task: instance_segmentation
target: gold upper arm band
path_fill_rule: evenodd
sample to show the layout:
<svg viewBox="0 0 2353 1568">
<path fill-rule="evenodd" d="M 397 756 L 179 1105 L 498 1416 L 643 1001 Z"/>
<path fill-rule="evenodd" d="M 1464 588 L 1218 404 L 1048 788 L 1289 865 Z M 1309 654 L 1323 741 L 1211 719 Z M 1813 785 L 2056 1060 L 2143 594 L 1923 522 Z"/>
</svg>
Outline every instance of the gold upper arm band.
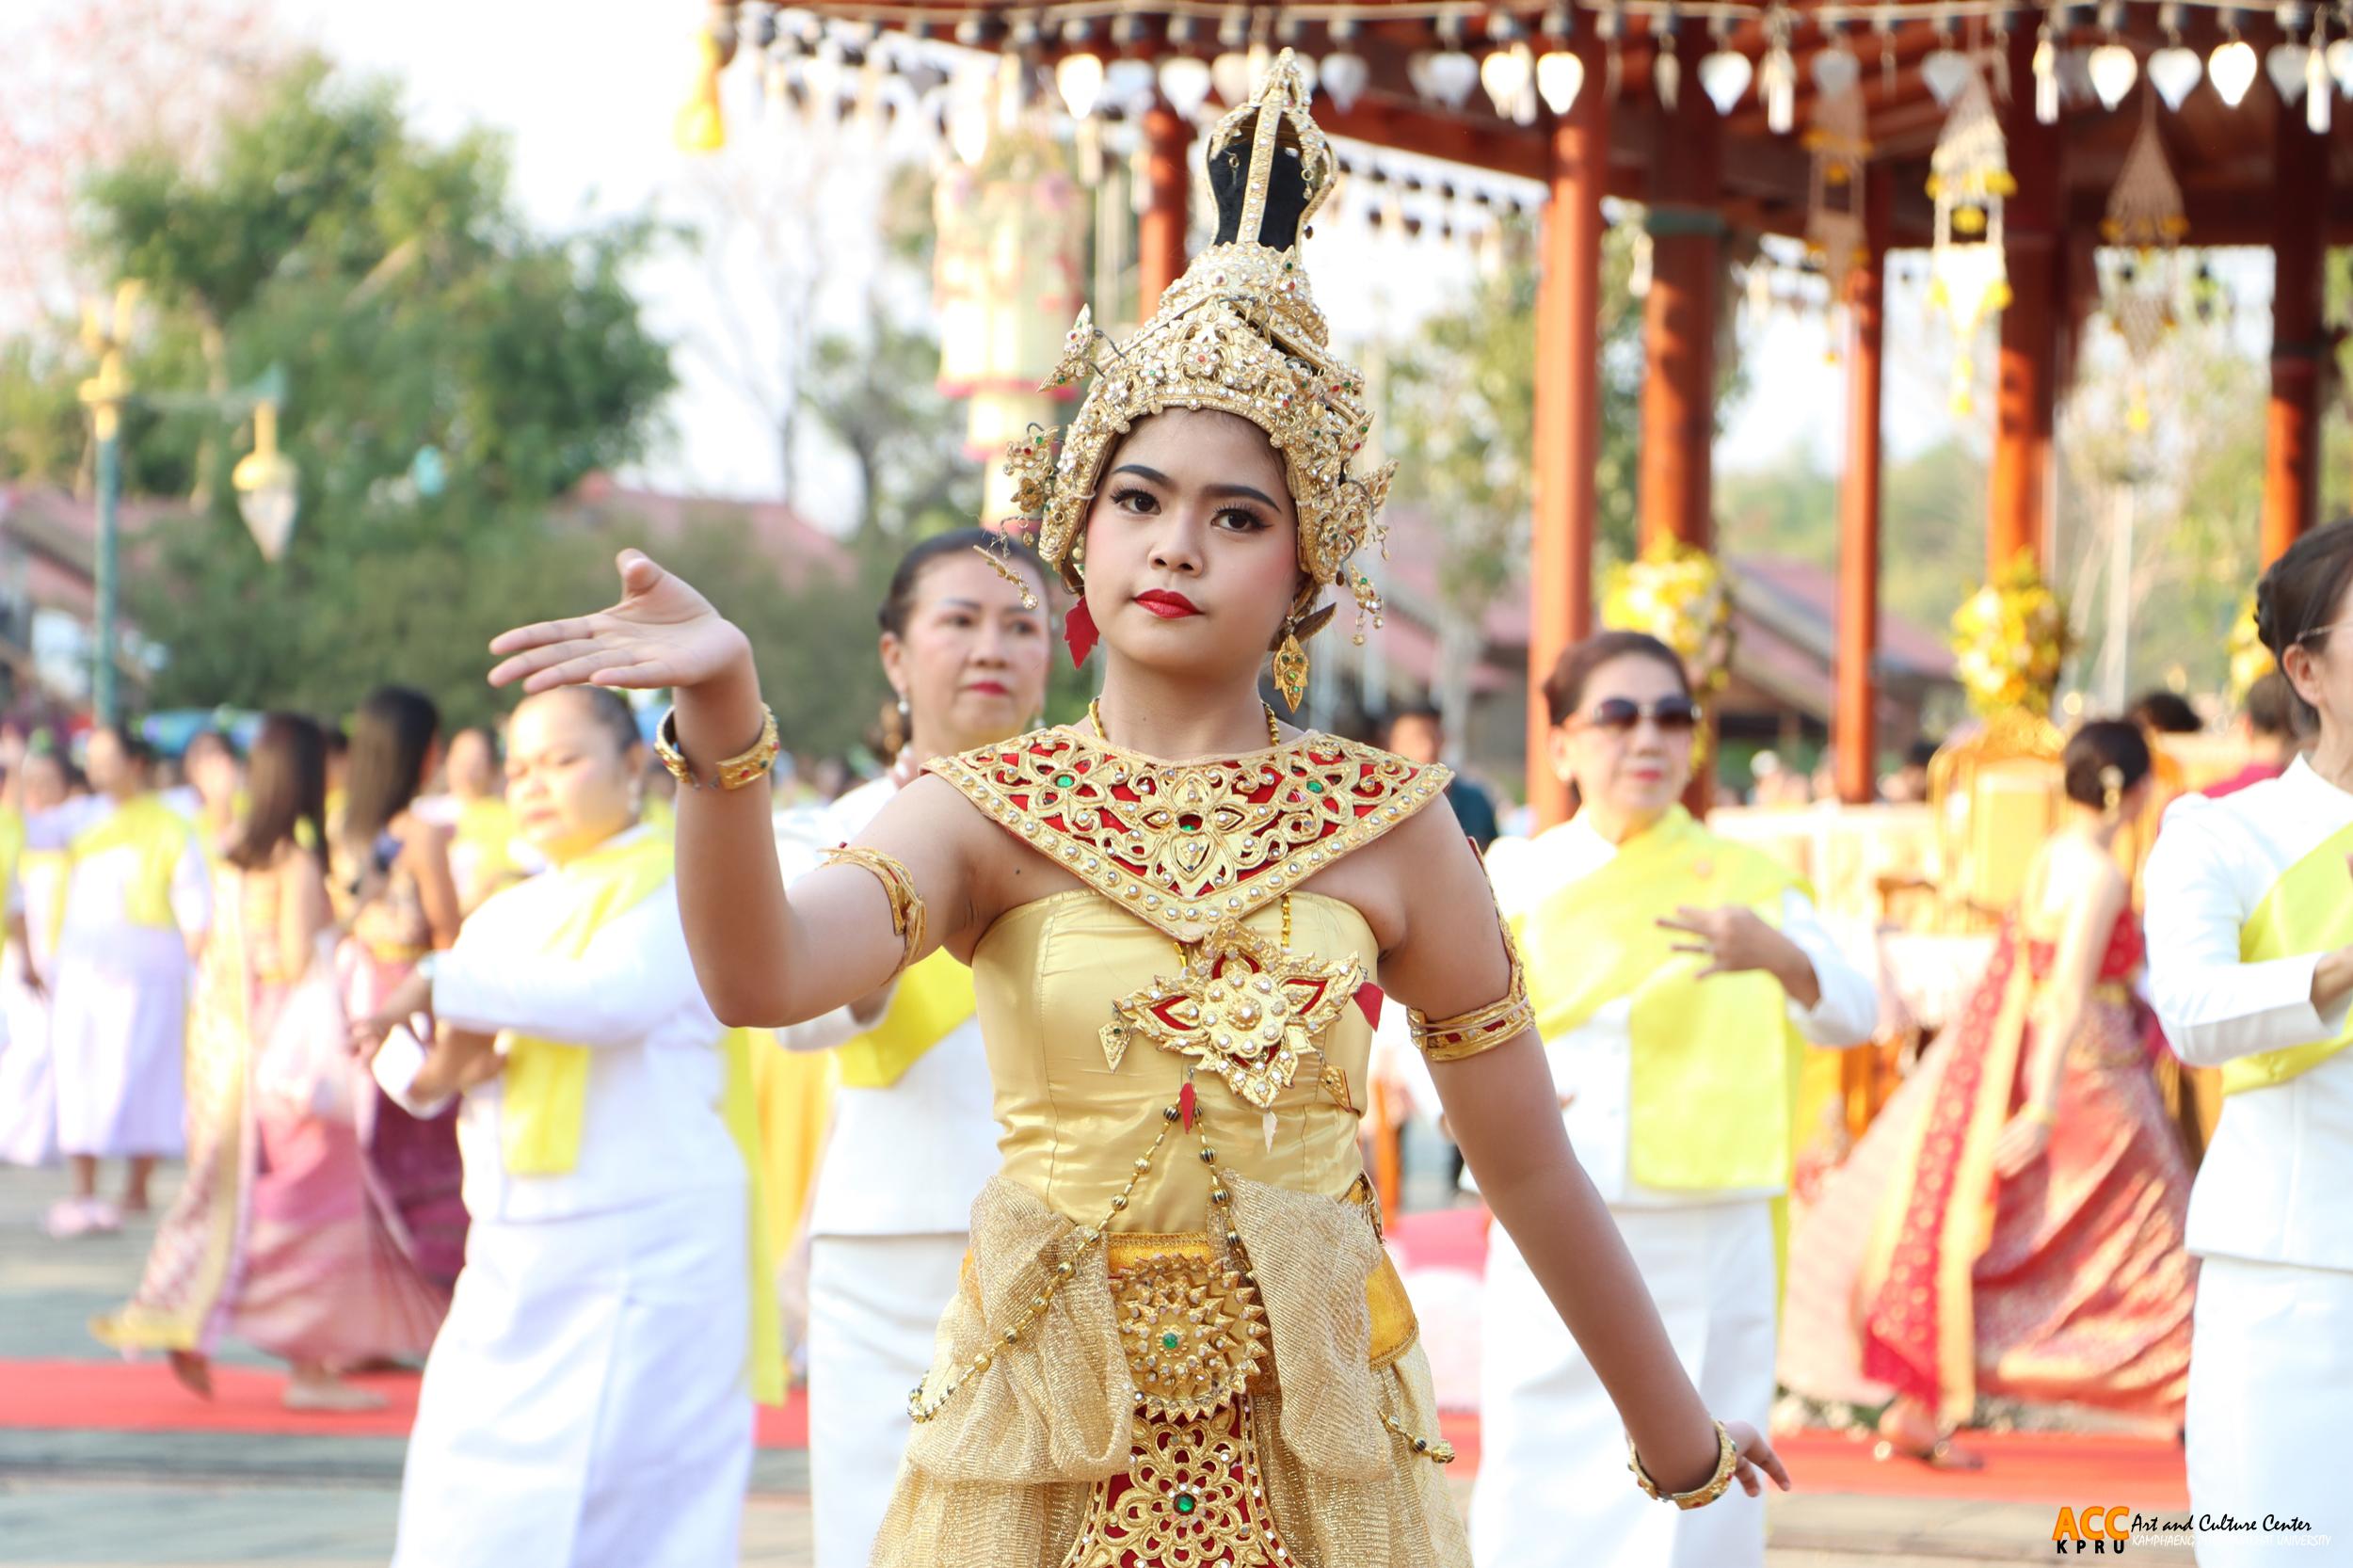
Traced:
<svg viewBox="0 0 2353 1568">
<path fill-rule="evenodd" d="M 1433 1020 L 1417 1010 L 1408 1009 L 1409 1031 L 1413 1043 L 1428 1059 L 1438 1063 L 1462 1060 L 1498 1047 L 1535 1024 L 1526 988 L 1524 967 L 1507 926 L 1501 931 L 1510 963 L 1510 978 L 1505 996 L 1474 1011 Z"/>
<path fill-rule="evenodd" d="M 888 902 L 892 929 L 902 938 L 903 952 L 894 975 L 906 968 L 922 950 L 926 927 L 925 906 L 905 866 L 896 858 L 871 848 L 844 846 L 822 850 L 820 857 L 824 864 L 855 865 L 868 871 L 881 883 Z"/>
</svg>

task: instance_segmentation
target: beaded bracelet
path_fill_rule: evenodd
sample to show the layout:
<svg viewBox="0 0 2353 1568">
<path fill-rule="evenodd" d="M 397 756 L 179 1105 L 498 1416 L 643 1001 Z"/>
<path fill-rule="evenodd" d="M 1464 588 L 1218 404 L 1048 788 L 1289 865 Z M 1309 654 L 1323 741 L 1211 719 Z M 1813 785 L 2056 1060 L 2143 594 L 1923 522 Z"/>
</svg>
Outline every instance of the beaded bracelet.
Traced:
<svg viewBox="0 0 2353 1568">
<path fill-rule="evenodd" d="M 781 750 L 779 730 L 773 710 L 762 704 L 763 724 L 757 741 L 746 750 L 719 763 L 715 771 L 714 787 L 724 791 L 738 790 L 769 773 Z M 664 716 L 652 744 L 656 758 L 680 785 L 699 790 L 706 787 L 686 760 L 679 744 L 676 730 L 676 708 Z"/>
</svg>

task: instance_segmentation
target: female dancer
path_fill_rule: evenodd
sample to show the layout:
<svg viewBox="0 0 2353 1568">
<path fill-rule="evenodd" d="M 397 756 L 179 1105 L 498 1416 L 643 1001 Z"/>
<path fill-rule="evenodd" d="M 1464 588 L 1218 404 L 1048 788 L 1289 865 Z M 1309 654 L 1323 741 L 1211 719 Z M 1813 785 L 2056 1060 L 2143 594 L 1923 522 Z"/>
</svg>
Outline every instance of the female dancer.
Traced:
<svg viewBox="0 0 2353 1568">
<path fill-rule="evenodd" d="M 440 763 L 439 711 L 424 694 L 390 684 L 372 693 L 360 708 L 352 730 L 345 796 L 341 817 L 330 819 L 330 891 L 345 938 L 337 956 L 348 1015 L 355 1019 L 376 1015 L 422 958 L 455 942 L 462 917 L 448 857 L 448 834 L 409 809 Z M 361 1136 L 376 1177 L 392 1200 L 404 1244 L 428 1277 L 446 1290 L 462 1266 L 467 1222 L 454 1111 L 420 1121 L 385 1096 L 369 1093 L 361 1108 Z"/>
<path fill-rule="evenodd" d="M 0 961 L 0 1008 L 5 1010 L 7 1049 L 0 1053 L 0 1161 L 27 1166 L 47 1165 L 56 1157 L 56 1123 L 51 1040 L 51 997 L 48 989 L 70 858 L 63 849 L 36 850 L 24 844 L 24 822 L 33 816 L 58 808 L 73 797 L 77 783 L 69 762 L 45 744 L 25 751 L 11 773 L 7 791 L 18 851 L 8 888 L 8 943 Z"/>
<path fill-rule="evenodd" d="M 937 1316 L 957 1291 L 970 1203 L 998 1166 L 990 1091 L 970 970 L 941 950 L 898 979 L 887 1012 L 837 1053 L 839 1086 L 809 1220 L 810 1451 L 818 1568 L 861 1568 L 869 1560 L 909 1428 L 898 1397 L 929 1368 Z M 995 536 L 968 528 L 924 539 L 899 563 L 879 613 L 881 662 L 896 694 L 904 743 L 888 773 L 844 796 L 823 815 L 823 846 L 856 839 L 929 760 L 1014 736 L 1043 708 L 1048 659 L 1044 567 L 1023 548 L 1011 551 L 1024 583 L 1008 580 L 974 552 Z M 779 1032 L 789 1049 L 825 1043 L 807 1029 Z"/>
<path fill-rule="evenodd" d="M 1580 801 L 1571 821 L 1489 856 L 1501 904 L 1530 967 L 1530 999 L 1577 1156 L 1627 1243 L 1677 1355 L 1711 1407 L 1763 1424 L 1773 1398 L 1776 1267 L 1772 1205 L 1790 1170 L 1791 1086 L 1802 1042 L 1845 1048 L 1869 1039 L 1878 1015 L 1873 985 L 1840 955 L 1797 880 L 1766 855 L 1705 832 L 1678 804 L 1689 776 L 1697 709 L 1680 659 L 1655 637 L 1608 631 L 1566 649 L 1545 685 L 1555 763 Z M 1509 1235 L 1497 1235 L 1488 1254 L 1481 1403 L 1484 1457 L 1471 1512 L 1475 1555 L 1481 1568 L 1531 1568 L 1559 1561 L 1564 1537 L 1593 1565 L 1657 1563 L 1728 1568 L 1765 1560 L 1762 1504 L 1743 1497 L 1697 1514 L 1659 1513 L 1619 1486 L 1618 1420 L 1592 1359 L 1562 1329 L 1539 1279 Z"/>
<path fill-rule="evenodd" d="M 2317 715 L 2318 741 L 2281 776 L 2215 801 L 2187 796 L 2171 808 L 2146 869 L 2152 997 L 2175 1051 L 2186 1064 L 2222 1068 L 2222 1112 L 2191 1194 L 2187 1243 L 2201 1260 L 2187 1402 L 2188 1468 L 2194 1509 L 2217 1521 L 2297 1520 L 2340 1543 L 2353 1539 L 2353 1506 L 2329 1457 L 2335 1417 L 2353 1377 L 2353 904 L 2345 884 L 2353 842 L 2353 519 L 2309 533 L 2269 568 L 2257 589 L 2258 629 L 2301 702 Z M 2250 1568 L 2311 1558 L 2289 1534 L 2209 1528 L 2198 1544 L 2207 1568 Z"/>
<path fill-rule="evenodd" d="M 59 1147 L 70 1159 L 73 1194 L 52 1208 L 50 1233 L 70 1236 L 118 1228 L 120 1213 L 95 1193 L 100 1159 L 123 1158 L 128 1167 L 122 1211 L 146 1212 L 151 1175 L 158 1158 L 183 1152 L 184 1106 L 182 1064 L 190 968 L 210 918 L 209 882 L 202 847 L 194 829 L 150 788 L 152 756 L 148 744 L 125 727 L 112 724 L 92 731 L 87 755 L 93 794 L 26 821 L 27 848 L 66 850 L 70 862 L 52 982 L 51 1043 Z"/>
<path fill-rule="evenodd" d="M 99 1338 L 124 1351 L 165 1349 L 181 1382 L 210 1397 L 209 1354 L 225 1334 L 292 1363 L 284 1403 L 304 1410 L 368 1410 L 382 1400 L 339 1378 L 339 1368 L 424 1354 L 440 1322 L 447 1297 L 424 1279 L 393 1239 L 392 1221 L 370 1184 L 348 1108 L 354 1084 L 334 1085 L 328 1105 L 264 1092 L 255 1071 L 294 987 L 312 974 L 320 937 L 332 928 L 323 865 L 324 744 L 314 722 L 282 712 L 265 717 L 249 756 L 248 806 L 237 838 L 215 873 L 216 922 L 199 967 L 187 1058 L 189 1155 L 187 1178 L 157 1232 L 137 1294 L 122 1310 L 92 1325 Z M 330 1069 L 351 1072 L 333 1014 L 320 1017 L 334 1037 L 310 1043 Z"/>
<path fill-rule="evenodd" d="M 1625 1414 L 1640 1480 L 1695 1506 L 1781 1466 L 1761 1434 L 1713 1422 L 1679 1365 L 1628 1256 L 1566 1144 L 1521 983 L 1479 861 L 1439 798 L 1447 776 L 1333 737 L 1287 731 L 1256 694 L 1268 649 L 1287 697 L 1305 689 L 1305 640 L 1334 614 L 1321 592 L 1345 581 L 1369 611 L 1378 596 L 1348 559 L 1372 537 L 1388 474 L 1351 467 L 1368 426 L 1359 378 L 1330 357 L 1294 247 L 1337 170 L 1287 55 L 1258 99 L 1230 114 L 1209 141 L 1222 237 L 1163 297 L 1153 321 L 1097 374 L 1056 467 L 1044 436 L 1020 446 L 1021 494 L 1043 506 L 1040 553 L 1083 599 L 1070 631 L 1108 642 L 1105 689 L 1088 722 L 935 760 L 833 864 L 784 889 L 770 854 L 762 777 L 776 750 L 744 636 L 688 585 L 628 551 L 619 606 L 503 635 L 493 680 L 675 687 L 667 760 L 698 787 L 680 792 L 681 906 L 698 975 L 721 1017 L 775 1024 L 833 1009 L 943 946 L 973 965 L 1004 1159 L 972 1208 L 971 1264 L 940 1328 L 938 1360 L 908 1401 L 917 1423 L 874 1555 L 876 1563 L 1202 1561 L 1358 1568 L 1466 1561 L 1412 1314 L 1382 1249 L 1356 1144 L 1356 1112 L 1379 990 L 1412 1006 L 1451 1123 L 1496 1212 L 1512 1229 Z M 1083 318 L 1060 374 L 1088 370 L 1096 344 Z"/>
<path fill-rule="evenodd" d="M 457 1094 L 472 1239 L 447 1321 L 428 1361 L 405 1472 L 395 1562 L 401 1568 L 502 1568 L 514 1563 L 689 1567 L 734 1562 L 752 1436 L 752 1391 L 780 1399 L 782 1367 L 774 1296 L 754 1234 L 761 1220 L 745 1176 L 756 1141 L 747 1036 L 723 1031 L 696 988 L 680 925 L 668 837 L 637 822 L 643 750 L 629 706 L 610 691 L 570 691 L 535 697 L 517 709 L 511 734 L 509 787 L 520 831 L 552 869 L 493 896 L 471 917 L 455 947 L 422 963 L 363 1031 L 379 1083 L 423 1117 Z M 440 1026 L 430 1053 L 399 1023 L 422 1014 Z"/>
<path fill-rule="evenodd" d="M 2187 1384 L 2195 1269 L 2183 1245 L 2190 1175 L 2154 1083 L 2149 1015 L 2131 988 L 2142 966 L 2141 936 L 2112 847 L 2125 825 L 2138 821 L 2152 784 L 2151 749 L 2137 725 L 2109 721 L 2085 724 L 2067 744 L 2062 767 L 2070 817 L 2028 864 L 2020 904 L 1960 1021 L 1928 1054 L 1794 1229 L 1783 1381 L 1817 1397 L 1870 1402 L 1894 1397 L 1880 1419 L 1881 1458 L 1900 1452 L 1940 1467 L 1975 1468 L 1978 1461 L 1944 1435 L 1970 1416 L 1979 1392 L 2106 1407 L 2178 1430 Z"/>
</svg>

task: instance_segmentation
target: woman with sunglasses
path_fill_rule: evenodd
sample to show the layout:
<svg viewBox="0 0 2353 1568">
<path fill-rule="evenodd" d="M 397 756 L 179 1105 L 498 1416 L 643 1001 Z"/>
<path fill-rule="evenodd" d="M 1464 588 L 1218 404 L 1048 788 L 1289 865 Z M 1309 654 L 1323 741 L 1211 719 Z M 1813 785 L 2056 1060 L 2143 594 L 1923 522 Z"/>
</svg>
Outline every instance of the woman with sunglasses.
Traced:
<svg viewBox="0 0 2353 1568">
<path fill-rule="evenodd" d="M 2186 1245 L 2201 1260 L 2187 1395 L 2187 1462 L 2192 1508 L 2202 1516 L 2303 1521 L 2297 1533 L 2203 1530 L 2197 1547 L 2205 1568 L 2243 1568 L 2310 1560 L 2313 1539 L 2353 1540 L 2353 1507 L 2330 1452 L 2345 1389 L 2353 1385 L 2353 519 L 2307 534 L 2268 568 L 2257 590 L 2258 632 L 2318 728 L 2314 745 L 2281 776 L 2216 800 L 2187 795 L 2171 806 L 2145 870 L 2151 996 L 2173 1049 L 2186 1065 L 2221 1068 L 2222 1112 L 2191 1189 Z"/>
<path fill-rule="evenodd" d="M 1799 1041 L 1846 1048 L 1869 1039 L 1878 1015 L 1873 985 L 1840 956 L 1797 879 L 1760 852 L 1706 833 L 1678 803 L 1689 779 L 1698 711 L 1682 663 L 1665 644 L 1641 633 L 1609 631 L 1566 649 L 1545 684 L 1553 762 L 1578 800 L 1575 816 L 1531 840 L 1497 842 L 1488 864 L 1528 967 L 1529 989 L 1572 1144 L 1624 1235 L 1679 1357 L 1707 1405 L 1763 1427 L 1774 1395 L 1775 1199 L 1785 1189 L 1791 1158 L 1789 1086 Z M 1579 1563 L 1734 1568 L 1764 1562 L 1762 1498 L 1735 1496 L 1704 1512 L 1654 1511 L 1612 1482 L 1625 1464 L 1623 1424 L 1588 1356 L 1564 1330 L 1517 1246 L 1497 1228 L 1487 1261 L 1481 1402 L 1485 1457 L 1472 1502 L 1472 1544 L 1479 1568 L 1533 1568 L 1561 1561 L 1561 1542 L 1576 1541 Z"/>
</svg>

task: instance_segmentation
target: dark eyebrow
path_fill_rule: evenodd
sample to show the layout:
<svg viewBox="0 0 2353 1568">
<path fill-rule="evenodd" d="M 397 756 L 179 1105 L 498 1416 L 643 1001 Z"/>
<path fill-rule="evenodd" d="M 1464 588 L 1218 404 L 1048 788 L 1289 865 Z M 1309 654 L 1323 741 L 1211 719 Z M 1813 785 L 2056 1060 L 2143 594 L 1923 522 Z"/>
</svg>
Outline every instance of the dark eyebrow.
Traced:
<svg viewBox="0 0 2353 1568">
<path fill-rule="evenodd" d="M 1241 498 L 1254 500 L 1279 512 L 1279 504 L 1273 498 L 1253 487 L 1237 484 L 1228 484 L 1209 487 L 1206 492 L 1212 499 Z M 1144 465 L 1129 463 L 1113 470 L 1114 473 L 1132 473 L 1148 482 L 1168 488 L 1171 483 L 1163 473 Z"/>
</svg>

